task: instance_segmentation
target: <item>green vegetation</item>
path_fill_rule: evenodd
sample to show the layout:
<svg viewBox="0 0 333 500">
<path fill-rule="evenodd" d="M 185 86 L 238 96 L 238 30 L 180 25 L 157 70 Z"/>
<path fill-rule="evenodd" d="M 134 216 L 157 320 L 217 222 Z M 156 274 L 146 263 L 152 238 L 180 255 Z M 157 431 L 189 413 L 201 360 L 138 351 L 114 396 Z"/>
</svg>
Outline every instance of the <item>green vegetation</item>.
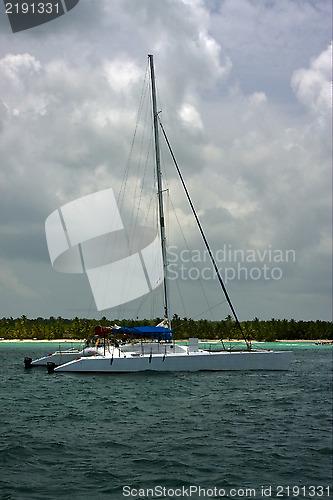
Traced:
<svg viewBox="0 0 333 500">
<path fill-rule="evenodd" d="M 0 338 L 7 339 L 34 339 L 41 340 L 64 339 L 84 339 L 89 337 L 93 334 L 95 325 L 110 326 L 115 324 L 128 327 L 156 325 L 161 321 L 160 317 L 154 320 L 107 320 L 104 316 L 103 320 L 73 319 L 67 319 L 51 317 L 47 319 L 40 318 L 30 319 L 23 315 L 19 318 L 1 318 L 0 323 Z M 332 322 L 320 321 L 304 321 L 272 319 L 268 321 L 262 321 L 256 318 L 251 321 L 245 321 L 241 323 L 245 335 L 252 340 L 261 341 L 276 341 L 285 339 L 294 340 L 302 340 L 333 339 Z M 198 320 L 196 321 L 190 318 L 181 318 L 175 314 L 172 320 L 172 328 L 174 332 L 174 338 L 178 340 L 196 336 L 200 339 L 241 339 L 242 337 L 236 325 L 231 316 L 227 316 L 224 320 L 218 321 Z"/>
</svg>

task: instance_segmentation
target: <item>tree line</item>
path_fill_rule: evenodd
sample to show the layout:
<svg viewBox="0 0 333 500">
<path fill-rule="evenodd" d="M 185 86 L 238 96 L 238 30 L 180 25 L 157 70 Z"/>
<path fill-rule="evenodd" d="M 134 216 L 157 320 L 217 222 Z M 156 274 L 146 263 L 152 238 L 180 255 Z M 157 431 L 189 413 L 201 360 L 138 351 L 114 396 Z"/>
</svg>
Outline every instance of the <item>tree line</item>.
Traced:
<svg viewBox="0 0 333 500">
<path fill-rule="evenodd" d="M 313 340 L 326 339 L 333 340 L 332 322 L 322 321 L 301 321 L 282 319 L 260 320 L 256 317 L 252 320 L 241 322 L 242 334 L 231 316 L 227 316 L 224 320 L 216 321 L 210 321 L 205 319 L 195 320 L 188 318 L 180 318 L 176 313 L 171 320 L 171 327 L 174 332 L 172 337 L 176 340 L 186 339 L 190 337 L 213 340 L 221 339 L 242 339 L 243 335 L 248 339 L 256 341 L 277 341 L 286 339 L 291 340 Z M 108 320 L 105 316 L 101 320 L 77 318 L 67 319 L 60 317 L 29 319 L 24 315 L 19 318 L 1 318 L 0 323 L 0 338 L 7 340 L 17 340 L 31 339 L 42 340 L 65 339 L 86 339 L 94 335 L 94 327 L 98 325 L 105 326 L 112 326 L 116 324 L 123 327 L 148 326 L 155 326 L 162 321 L 162 318 L 138 320 Z"/>
</svg>

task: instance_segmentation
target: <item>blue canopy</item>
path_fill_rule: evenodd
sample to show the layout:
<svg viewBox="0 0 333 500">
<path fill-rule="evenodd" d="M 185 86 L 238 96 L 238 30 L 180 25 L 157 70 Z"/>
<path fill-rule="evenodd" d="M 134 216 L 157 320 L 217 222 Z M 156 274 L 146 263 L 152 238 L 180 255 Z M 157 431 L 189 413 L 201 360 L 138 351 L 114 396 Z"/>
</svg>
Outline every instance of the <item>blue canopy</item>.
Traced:
<svg viewBox="0 0 333 500">
<path fill-rule="evenodd" d="M 122 327 L 115 330 L 114 329 L 114 333 L 121 334 L 128 334 L 133 336 L 147 338 L 151 338 L 159 340 L 172 340 L 172 335 L 173 331 L 167 328 L 159 326 L 154 327 L 148 326 L 143 326 L 141 327 L 134 327 L 130 328 Z"/>
</svg>

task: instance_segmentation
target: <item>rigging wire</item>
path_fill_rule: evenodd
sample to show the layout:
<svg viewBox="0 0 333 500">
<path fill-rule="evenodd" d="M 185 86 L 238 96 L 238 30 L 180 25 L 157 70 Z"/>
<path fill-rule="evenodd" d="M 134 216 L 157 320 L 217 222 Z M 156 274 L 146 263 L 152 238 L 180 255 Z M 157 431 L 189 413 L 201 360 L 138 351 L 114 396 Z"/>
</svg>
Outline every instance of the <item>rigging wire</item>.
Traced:
<svg viewBox="0 0 333 500">
<path fill-rule="evenodd" d="M 141 139 L 140 150 L 138 158 L 137 174 L 133 199 L 132 211 L 130 221 L 130 227 L 133 220 L 135 207 L 136 208 L 136 212 L 133 224 L 135 228 L 137 225 L 143 197 L 144 183 L 145 183 L 148 160 L 150 155 L 151 143 L 152 143 L 151 136 L 147 150 L 146 157 L 143 166 L 143 173 L 141 173 L 142 162 L 143 152 L 143 148 L 145 137 L 147 126 L 146 128 L 148 105 L 146 104 L 145 116 L 143 126 Z M 138 200 L 137 204 L 136 202 L 137 198 Z M 137 190 L 139 192 L 137 195 Z"/>
<path fill-rule="evenodd" d="M 207 250 L 210 258 L 218 279 L 227 301 L 234 316 L 237 325 L 243 337 L 248 349 L 251 349 L 251 343 L 247 339 L 244 333 L 235 310 L 233 306 L 220 274 L 216 263 L 210 248 L 199 219 L 196 212 L 188 191 L 183 178 L 179 167 L 165 131 L 160 119 L 158 115 L 158 120 L 163 134 L 177 171 L 185 192 L 192 211 L 196 221 Z"/>
<path fill-rule="evenodd" d="M 127 186 L 130 172 L 130 168 L 133 163 L 134 151 L 135 146 L 137 143 L 139 129 L 139 125 L 141 121 L 141 117 L 144 111 L 144 107 L 147 100 L 147 96 L 148 88 L 147 81 L 149 77 L 149 72 L 148 70 L 149 66 L 147 62 L 139 103 L 136 121 L 129 154 L 127 160 L 121 185 L 117 197 L 118 205 L 120 213 L 124 213 L 124 205 L 125 195 L 128 191 Z M 117 310 L 117 315 L 120 317 L 124 316 L 126 307 L 126 303 L 118 305 Z M 126 272 L 123 281 L 121 293 L 129 286 L 128 281 L 130 278 Z M 135 191 L 137 188 L 141 159 L 142 145 L 139 157 L 139 166 L 137 172 L 137 179 L 135 187 Z M 133 219 L 134 208 L 133 204 L 130 213 L 130 225 Z M 141 141 L 143 143 L 143 136 Z"/>
<path fill-rule="evenodd" d="M 179 219 L 177 212 L 173 203 L 168 186 L 166 190 L 168 195 L 167 202 L 168 200 L 168 217 L 169 215 L 169 204 L 171 204 L 173 214 L 177 222 L 178 227 L 184 243 L 187 250 L 190 255 L 190 247 L 187 240 Z M 201 279 L 200 274 L 198 279 L 201 290 L 203 296 L 208 309 L 200 314 L 194 317 L 194 319 L 201 316 L 203 314 L 210 313 L 212 320 L 215 320 L 214 315 L 212 311 L 216 306 L 211 307 L 209 303 L 207 295 Z M 176 280 L 176 284 L 179 296 L 181 301 L 185 316 L 188 316 L 183 298 L 179 284 L 179 280 Z M 163 163 L 164 169 L 163 169 L 165 181 L 167 186 L 169 185 L 166 171 L 163 153 L 163 148 L 161 148 L 161 156 Z M 221 302 L 217 305 L 219 305 L 226 302 L 226 299 Z M 170 226 L 169 220 L 167 227 L 169 230 Z"/>
<path fill-rule="evenodd" d="M 171 198 L 170 196 L 169 196 L 174 215 L 175 217 L 181 234 L 186 248 L 190 255 L 190 249 L 189 245 L 185 236 L 185 234 L 181 226 L 180 221 L 177 214 Z M 211 309 L 209 303 L 200 275 L 199 274 L 198 280 L 200 287 L 208 309 L 206 312 L 210 312 L 213 320 L 215 318 L 214 317 Z M 176 280 L 176 282 L 183 306 L 184 306 L 184 304 L 179 286 L 178 280 Z M 186 315 L 185 306 L 184 308 L 185 313 Z"/>
<path fill-rule="evenodd" d="M 221 301 L 208 309 L 209 310 L 204 311 L 197 315 L 192 318 L 195 319 L 200 318 L 200 316 L 203 316 L 201 315 L 208 313 L 206 312 L 211 312 L 211 310 L 223 304 L 224 303 L 228 302 L 227 301 L 225 298 L 223 301 Z"/>
<path fill-rule="evenodd" d="M 145 231 L 139 231 L 140 222 L 145 227 L 158 227 L 158 212 L 156 190 L 157 192 L 157 186 L 156 174 L 152 155 L 154 131 L 153 133 L 153 126 L 149 126 L 149 113 L 151 106 L 150 85 L 150 81 L 148 77 L 149 72 L 147 64 L 134 133 L 120 191 L 118 197 L 120 208 L 125 210 L 125 203 L 128 198 L 128 194 L 129 188 L 127 184 L 130 178 L 130 172 L 135 170 L 134 196 L 132 196 L 132 203 L 128 210 L 129 226 L 135 230 L 135 241 L 140 249 L 145 242 L 146 235 Z M 127 289 L 131 284 L 133 276 L 128 273 L 124 273 L 122 289 Z M 151 166 L 153 173 L 154 183 L 147 188 L 146 175 Z M 128 308 L 125 303 L 118 306 L 118 315 L 123 316 Z M 138 312 L 142 309 L 142 306 L 146 303 L 147 297 L 143 295 L 139 303 Z M 153 314 L 155 295 L 151 290 L 149 295 L 154 296 L 151 302 L 152 312 Z M 145 159 L 143 152 L 146 148 L 146 152 Z M 132 168 L 135 163 L 135 169 Z"/>
<path fill-rule="evenodd" d="M 129 154 L 125 168 L 121 186 L 118 197 L 118 201 L 120 202 L 120 210 L 122 207 L 124 202 L 124 198 L 126 190 L 129 172 L 130 166 L 132 162 L 132 158 L 134 149 L 134 145 L 135 143 L 140 121 L 141 116 L 145 101 L 146 101 L 147 87 L 147 81 L 149 77 L 149 66 L 147 62 L 147 64 L 141 94 L 139 103 L 139 107 L 133 136 L 132 140 Z"/>
</svg>

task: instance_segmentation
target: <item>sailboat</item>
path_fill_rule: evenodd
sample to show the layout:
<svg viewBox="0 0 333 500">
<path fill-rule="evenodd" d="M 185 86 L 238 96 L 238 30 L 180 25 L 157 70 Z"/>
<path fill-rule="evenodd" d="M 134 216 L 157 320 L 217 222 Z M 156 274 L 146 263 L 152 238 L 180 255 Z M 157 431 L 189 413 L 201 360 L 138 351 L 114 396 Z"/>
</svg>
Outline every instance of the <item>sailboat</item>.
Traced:
<svg viewBox="0 0 333 500">
<path fill-rule="evenodd" d="M 254 349 L 244 333 L 217 266 L 186 186 L 157 110 L 155 75 L 153 55 L 148 55 L 150 71 L 153 123 L 154 133 L 156 178 L 157 183 L 159 228 L 162 259 L 163 277 L 164 321 L 156 327 L 145 327 L 125 328 L 116 326 L 108 328 L 98 326 L 95 330 L 96 336 L 103 339 L 102 343 L 97 344 L 93 347 L 87 347 L 81 352 L 75 354 L 75 359 L 71 359 L 67 362 L 60 362 L 59 366 L 52 360 L 46 360 L 49 372 L 86 372 L 119 373 L 153 371 L 164 372 L 195 371 L 221 371 L 228 370 L 232 371 L 251 370 L 288 370 L 291 362 L 292 352 Z M 245 349 L 225 349 L 218 351 L 208 350 L 199 348 L 199 342 L 197 338 L 190 338 L 187 345 L 181 345 L 172 341 L 172 334 L 169 310 L 168 267 L 166 245 L 166 239 L 160 154 L 160 140 L 159 135 L 160 129 L 165 139 L 207 251 L 219 283 L 232 312 L 236 323 L 245 341 Z"/>
</svg>

